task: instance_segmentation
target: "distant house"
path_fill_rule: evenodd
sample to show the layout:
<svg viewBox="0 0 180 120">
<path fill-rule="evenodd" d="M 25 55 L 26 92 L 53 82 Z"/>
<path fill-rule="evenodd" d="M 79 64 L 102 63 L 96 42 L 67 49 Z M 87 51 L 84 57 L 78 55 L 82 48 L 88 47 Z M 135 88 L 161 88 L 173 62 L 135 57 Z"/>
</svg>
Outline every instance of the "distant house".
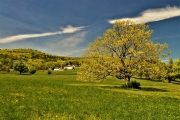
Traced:
<svg viewBox="0 0 180 120">
<path fill-rule="evenodd" d="M 61 69 L 57 68 L 54 68 L 54 71 L 59 71 Z"/>
<path fill-rule="evenodd" d="M 59 68 L 54 68 L 54 71 L 63 71 L 63 69 Z"/>
<path fill-rule="evenodd" d="M 70 70 L 75 69 L 75 66 L 73 65 L 67 65 L 69 66 L 65 66 L 64 69 L 66 69 Z"/>
</svg>

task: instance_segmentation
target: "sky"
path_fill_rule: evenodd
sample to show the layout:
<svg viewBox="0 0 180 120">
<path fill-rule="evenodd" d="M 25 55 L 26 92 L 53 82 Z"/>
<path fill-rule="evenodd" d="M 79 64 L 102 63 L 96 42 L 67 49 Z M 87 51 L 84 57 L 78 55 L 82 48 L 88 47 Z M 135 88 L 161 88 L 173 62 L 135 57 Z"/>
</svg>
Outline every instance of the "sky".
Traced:
<svg viewBox="0 0 180 120">
<path fill-rule="evenodd" d="M 113 23 L 118 20 L 131 20 L 137 23 L 144 23 L 150 27 L 154 32 L 153 36 L 150 38 L 156 43 L 167 43 L 169 46 L 168 50 L 171 50 L 171 54 L 168 58 L 179 59 L 180 57 L 180 0 L 0 0 L 0 49 L 28 48 L 34 49 L 50 54 L 62 56 L 81 57 L 82 53 L 88 48 L 88 44 L 92 43 L 98 36 L 102 36 L 105 31 L 113 27 Z"/>
</svg>

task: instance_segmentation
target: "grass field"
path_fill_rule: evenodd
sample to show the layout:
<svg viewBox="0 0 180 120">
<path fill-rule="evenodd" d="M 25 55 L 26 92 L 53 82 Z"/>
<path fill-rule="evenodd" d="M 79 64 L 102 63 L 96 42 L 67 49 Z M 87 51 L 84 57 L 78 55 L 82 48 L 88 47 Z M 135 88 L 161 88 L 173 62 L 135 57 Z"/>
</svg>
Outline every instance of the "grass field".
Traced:
<svg viewBox="0 0 180 120">
<path fill-rule="evenodd" d="M 178 84 L 167 83 L 142 80 L 135 80 L 141 83 L 142 89 L 138 90 L 134 89 L 121 89 L 118 87 L 124 84 L 124 80 L 120 80 L 110 77 L 107 78 L 105 82 L 99 83 L 87 83 L 76 81 L 76 70 L 71 70 L 69 71 L 60 71 L 54 72 L 50 75 L 47 74 L 47 71 L 39 71 L 33 75 L 19 75 L 15 73 L 4 74 L 0 74 L 0 120 L 180 120 L 180 85 Z"/>
</svg>

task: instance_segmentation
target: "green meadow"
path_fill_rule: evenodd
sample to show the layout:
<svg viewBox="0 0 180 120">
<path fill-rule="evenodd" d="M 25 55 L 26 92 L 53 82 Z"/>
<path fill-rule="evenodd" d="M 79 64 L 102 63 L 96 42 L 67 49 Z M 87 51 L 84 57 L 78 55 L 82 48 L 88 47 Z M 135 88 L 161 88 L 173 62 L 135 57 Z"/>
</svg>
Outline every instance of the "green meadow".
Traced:
<svg viewBox="0 0 180 120">
<path fill-rule="evenodd" d="M 159 82 L 150 81 L 137 79 L 136 80 L 141 83 L 141 89 L 121 89 L 120 86 L 124 84 L 124 80 L 120 80 L 112 77 L 107 77 L 107 79 L 100 83 L 81 82 L 76 80 L 76 70 L 69 70 L 65 71 L 60 71 L 54 72 L 50 75 L 47 74 L 47 71 L 39 71 L 35 74 L 31 75 L 25 74 L 20 75 L 14 72 L 8 73 L 0 73 L 0 120 L 180 120 L 180 84 L 176 84 Z M 134 77 L 130 80 L 135 80 Z"/>
</svg>

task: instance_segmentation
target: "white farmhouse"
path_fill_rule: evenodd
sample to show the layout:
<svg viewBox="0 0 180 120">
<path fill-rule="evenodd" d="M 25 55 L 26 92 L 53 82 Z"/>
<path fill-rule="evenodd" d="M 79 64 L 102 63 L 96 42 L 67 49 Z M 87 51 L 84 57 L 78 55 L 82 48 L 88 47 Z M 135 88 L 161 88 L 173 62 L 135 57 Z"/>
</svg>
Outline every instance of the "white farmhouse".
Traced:
<svg viewBox="0 0 180 120">
<path fill-rule="evenodd" d="M 65 69 L 59 68 L 55 68 L 54 71 L 63 71 Z"/>
<path fill-rule="evenodd" d="M 61 69 L 57 68 L 54 68 L 54 71 L 59 71 Z"/>
<path fill-rule="evenodd" d="M 73 65 L 67 65 L 69 66 L 65 66 L 64 69 L 69 69 L 70 70 L 75 69 L 75 66 Z"/>
</svg>

